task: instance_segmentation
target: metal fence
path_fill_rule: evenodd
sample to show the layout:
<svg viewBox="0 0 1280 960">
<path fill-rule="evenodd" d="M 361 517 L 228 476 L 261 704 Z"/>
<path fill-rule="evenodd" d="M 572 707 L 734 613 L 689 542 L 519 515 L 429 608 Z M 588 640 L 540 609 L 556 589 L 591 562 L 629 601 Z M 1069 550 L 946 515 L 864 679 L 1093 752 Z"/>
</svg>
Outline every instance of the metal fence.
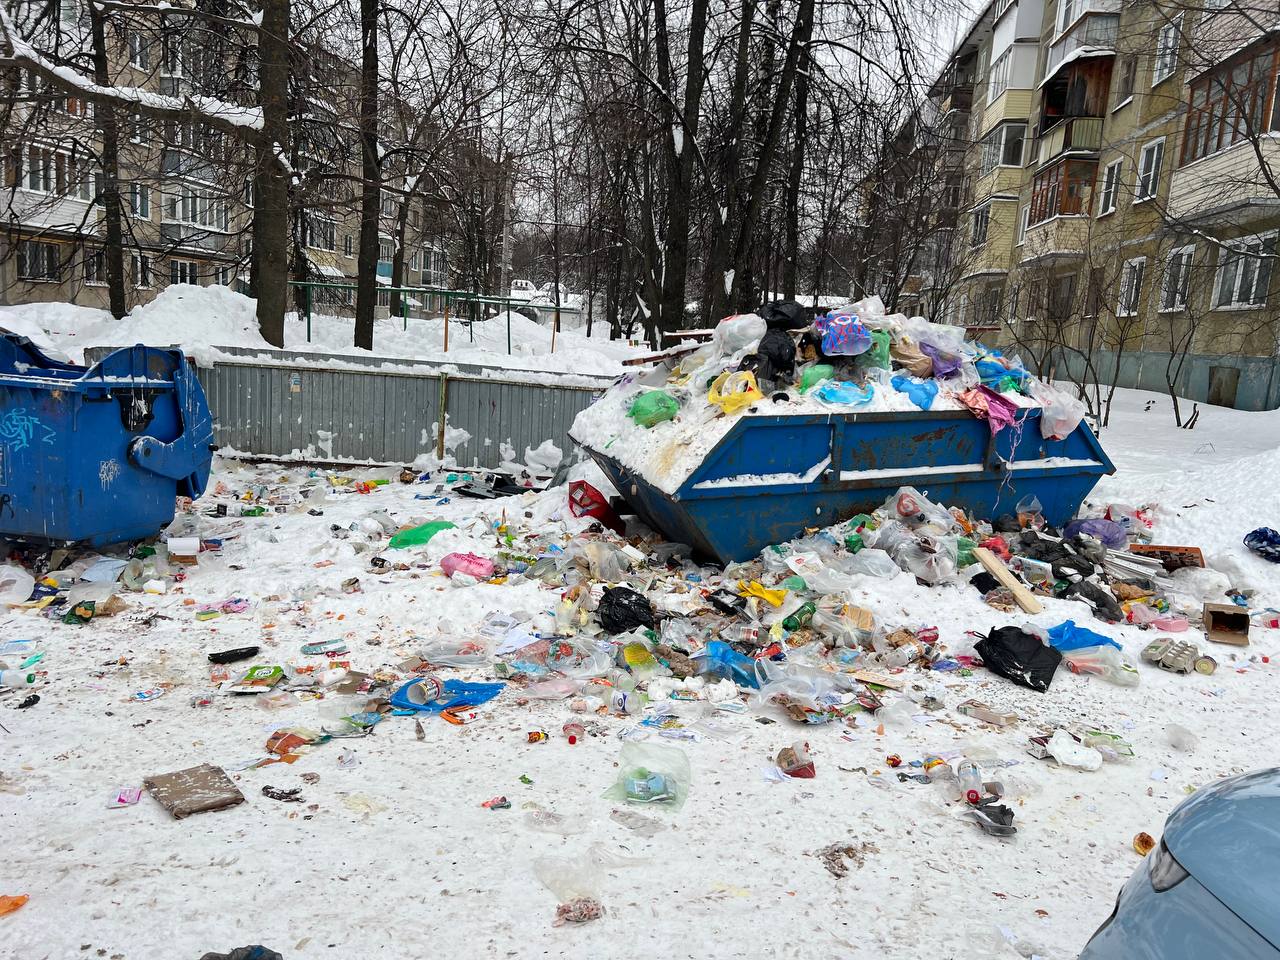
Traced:
<svg viewBox="0 0 1280 960">
<path fill-rule="evenodd" d="M 441 454 L 453 430 L 464 430 L 470 437 L 451 449 L 459 465 L 494 469 L 502 463 L 501 445 L 508 442 L 518 455 L 550 438 L 568 455 L 573 446 L 567 435 L 574 419 L 610 381 L 537 373 L 538 383 L 520 379 L 514 372 L 471 366 L 457 372 L 390 359 L 294 353 L 251 350 L 226 349 L 224 353 L 242 355 L 197 369 L 215 420 L 215 443 L 245 455 L 300 461 L 408 464 L 424 453 Z M 86 349 L 86 362 L 95 363 L 114 348 Z M 326 368 L 314 360 L 339 359 L 347 369 Z"/>
<path fill-rule="evenodd" d="M 1188 354 L 1176 382 L 1178 395 L 1196 401 L 1254 411 L 1280 409 L 1280 360 L 1274 358 L 1227 355 Z M 1097 351 L 1092 356 L 1094 376 L 1101 382 L 1110 383 L 1114 375 L 1119 386 L 1167 393 L 1167 373 L 1170 368 L 1170 354 L 1153 351 L 1129 351 L 1119 356 L 1109 351 Z M 1078 352 L 1060 354 L 1055 358 L 1056 374 L 1078 381 L 1085 373 L 1084 359 Z"/>
</svg>

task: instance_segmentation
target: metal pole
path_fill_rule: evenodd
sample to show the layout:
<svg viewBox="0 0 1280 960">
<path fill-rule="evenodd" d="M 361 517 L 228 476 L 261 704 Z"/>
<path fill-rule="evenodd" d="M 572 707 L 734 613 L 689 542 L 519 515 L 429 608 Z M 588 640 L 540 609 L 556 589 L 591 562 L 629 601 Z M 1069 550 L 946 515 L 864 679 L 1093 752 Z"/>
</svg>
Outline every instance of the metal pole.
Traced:
<svg viewBox="0 0 1280 960">
<path fill-rule="evenodd" d="M 444 352 L 448 353 L 449 347 L 449 300 L 446 296 L 444 303 Z"/>
<path fill-rule="evenodd" d="M 404 290 L 401 291 L 402 327 L 403 331 L 407 333 L 408 303 L 408 298 Z"/>
<path fill-rule="evenodd" d="M 306 323 L 306 339 L 309 344 L 312 339 L 312 304 L 313 290 L 311 284 L 306 284 L 305 289 Z"/>
</svg>

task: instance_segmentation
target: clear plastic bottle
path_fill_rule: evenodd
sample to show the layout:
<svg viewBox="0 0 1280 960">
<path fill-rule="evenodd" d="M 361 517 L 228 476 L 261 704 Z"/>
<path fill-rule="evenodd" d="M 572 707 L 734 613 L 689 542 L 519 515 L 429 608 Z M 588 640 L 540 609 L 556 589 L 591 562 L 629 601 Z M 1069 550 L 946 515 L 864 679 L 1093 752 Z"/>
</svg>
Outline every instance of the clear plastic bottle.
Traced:
<svg viewBox="0 0 1280 960">
<path fill-rule="evenodd" d="M 947 761 L 937 756 L 929 756 L 924 759 L 923 767 L 926 774 L 945 799 L 952 802 L 961 800 L 963 795 L 958 781 L 955 772 Z"/>
<path fill-rule="evenodd" d="M 973 760 L 965 759 L 960 762 L 957 767 L 957 777 L 960 788 L 964 795 L 964 799 L 971 804 L 977 804 L 983 797 L 983 782 L 980 768 Z"/>
<path fill-rule="evenodd" d="M 9 687 L 22 687 L 34 685 L 36 678 L 36 673 L 19 669 L 0 670 L 0 686 Z"/>
<path fill-rule="evenodd" d="M 615 689 L 610 698 L 610 709 L 614 714 L 633 715 L 640 713 L 644 706 L 644 696 L 632 690 L 628 691 Z"/>
</svg>

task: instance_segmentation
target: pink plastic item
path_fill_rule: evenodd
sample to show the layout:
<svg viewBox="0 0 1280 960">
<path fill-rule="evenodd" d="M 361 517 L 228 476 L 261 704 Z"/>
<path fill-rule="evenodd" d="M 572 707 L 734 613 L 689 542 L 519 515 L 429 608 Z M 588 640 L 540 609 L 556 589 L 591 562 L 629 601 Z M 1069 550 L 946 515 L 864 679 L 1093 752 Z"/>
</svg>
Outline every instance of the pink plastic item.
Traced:
<svg viewBox="0 0 1280 960">
<path fill-rule="evenodd" d="M 480 580 L 486 580 L 493 576 L 495 566 L 491 560 L 474 554 L 466 553 L 451 553 L 441 558 L 440 567 L 447 576 L 451 577 L 456 573 L 461 573 Z"/>
</svg>

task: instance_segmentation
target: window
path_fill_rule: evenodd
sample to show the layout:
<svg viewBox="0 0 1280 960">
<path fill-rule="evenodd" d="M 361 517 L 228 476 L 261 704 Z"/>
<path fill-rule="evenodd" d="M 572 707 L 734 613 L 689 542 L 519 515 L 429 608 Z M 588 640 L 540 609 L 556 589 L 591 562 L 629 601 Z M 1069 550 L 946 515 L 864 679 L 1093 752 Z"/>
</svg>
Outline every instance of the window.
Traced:
<svg viewBox="0 0 1280 960">
<path fill-rule="evenodd" d="M 344 236 L 343 243 L 343 250 L 344 256 L 349 258 L 353 256 L 353 238 L 350 234 Z"/>
<path fill-rule="evenodd" d="M 984 176 L 999 166 L 1008 166 L 1021 167 L 1023 162 L 1023 154 L 1026 124 L 1004 124 L 989 133 L 983 140 L 980 172 L 980 176 Z"/>
<path fill-rule="evenodd" d="M 419 270 L 419 260 L 420 256 L 418 251 L 414 251 L 409 260 L 409 270 L 416 272 Z"/>
<path fill-rule="evenodd" d="M 1085 214 L 1089 210 L 1092 185 L 1096 176 L 1096 163 L 1092 162 L 1067 160 L 1040 172 L 1033 180 L 1029 225 L 1034 226 L 1055 216 Z"/>
<path fill-rule="evenodd" d="M 80 10 L 77 0 L 59 0 L 58 8 L 60 22 L 64 24 L 74 24 L 80 19 Z"/>
<path fill-rule="evenodd" d="M 1047 309 L 1050 319 L 1059 320 L 1064 320 L 1070 317 L 1073 309 L 1077 280 L 1076 274 L 1069 274 L 1053 278 L 1049 289 Z"/>
<path fill-rule="evenodd" d="M 999 20 L 1012 4 L 1014 0 L 997 0 L 994 8 L 993 17 L 993 21 Z"/>
<path fill-rule="evenodd" d="M 61 263 L 60 250 L 57 244 L 38 241 L 25 240 L 19 242 L 17 247 L 18 277 L 23 280 L 38 281 L 57 281 L 61 279 Z"/>
<path fill-rule="evenodd" d="M 1177 65 L 1180 37 L 1181 17 L 1177 17 L 1167 24 L 1161 27 L 1158 35 L 1153 69 L 1153 75 L 1152 86 L 1158 84 L 1173 74 Z"/>
<path fill-rule="evenodd" d="M 947 177 L 943 191 L 942 198 L 942 204 L 945 208 L 954 209 L 960 206 L 961 194 L 962 187 L 961 178 L 958 174 L 952 174 Z"/>
<path fill-rule="evenodd" d="M 1117 209 L 1118 201 L 1118 196 L 1123 166 L 1123 160 L 1117 160 L 1107 165 L 1105 169 L 1098 213 L 1099 217 L 1112 213 Z"/>
<path fill-rule="evenodd" d="M 1017 240 L 1017 245 L 1022 245 L 1025 241 L 1028 225 L 1030 210 L 1030 205 L 1025 205 L 1020 208 L 1019 214 Z"/>
<path fill-rule="evenodd" d="M 1125 262 L 1122 274 L 1120 296 L 1116 313 L 1117 317 L 1126 317 L 1136 315 L 1140 301 L 1142 284 L 1144 279 L 1146 258 L 1136 258 Z"/>
<path fill-rule="evenodd" d="M 1276 96 L 1278 46 L 1273 43 L 1262 48 L 1243 52 L 1192 84 L 1182 152 L 1182 163 L 1186 164 L 1224 149 L 1264 131 L 1268 125 L 1272 130 L 1280 130 L 1280 97 Z M 1270 117 L 1267 112 L 1268 100 L 1271 104 Z"/>
<path fill-rule="evenodd" d="M 381 213 L 385 216 L 391 216 L 395 215 L 397 206 L 395 197 L 391 194 L 383 193 L 381 197 Z"/>
<path fill-rule="evenodd" d="M 1265 305 L 1276 249 L 1276 233 L 1263 236 L 1245 239 L 1221 248 L 1215 293 L 1213 303 L 1215 308 L 1249 307 Z"/>
<path fill-rule="evenodd" d="M 423 284 L 427 286 L 442 287 L 446 286 L 447 276 L 445 252 L 441 249 L 429 247 L 423 250 Z"/>
<path fill-rule="evenodd" d="M 971 246 L 978 247 L 986 244 L 989 228 L 991 204 L 986 204 L 972 212 L 970 238 Z"/>
<path fill-rule="evenodd" d="M 997 60 L 992 63 L 988 85 L 988 103 L 992 103 L 1008 88 L 1011 68 L 1013 47 L 1003 53 Z"/>
<path fill-rule="evenodd" d="M 229 216 L 227 201 L 191 184 L 181 184 L 167 198 L 167 221 L 213 230 L 226 231 L 229 227 Z"/>
<path fill-rule="evenodd" d="M 230 287 L 234 279 L 232 266 L 219 266 L 214 269 L 213 275 L 217 284 Z"/>
<path fill-rule="evenodd" d="M 105 252 L 101 249 L 86 248 L 84 252 L 83 267 L 83 274 L 84 282 L 89 285 L 103 285 L 107 283 L 107 277 L 105 261 Z"/>
<path fill-rule="evenodd" d="M 174 259 L 170 261 L 170 284 L 198 284 L 199 274 L 197 262 Z"/>
<path fill-rule="evenodd" d="M 142 31 L 130 30 L 127 35 L 127 40 L 129 63 L 134 68 L 145 71 L 150 70 L 150 48 L 147 36 Z"/>
<path fill-rule="evenodd" d="M 15 180 L 18 185 L 32 192 L 51 194 L 87 201 L 93 200 L 96 194 L 96 182 L 91 170 L 88 158 L 56 149 L 29 144 L 24 154 L 20 149 L 15 155 L 16 174 Z"/>
<path fill-rule="evenodd" d="M 378 247 L 378 257 L 380 261 L 389 262 L 392 260 L 394 253 L 393 243 L 389 240 L 379 240 Z"/>
<path fill-rule="evenodd" d="M 1162 283 L 1160 311 L 1173 311 L 1185 309 L 1188 297 L 1189 282 L 1194 252 L 1194 245 L 1177 248 L 1171 252 L 1166 264 Z"/>
<path fill-rule="evenodd" d="M 1017 322 L 1021 319 L 1020 314 L 1021 285 L 1015 284 L 1012 288 L 1009 298 L 1008 320 L 1011 322 Z"/>
<path fill-rule="evenodd" d="M 140 112 L 135 111 L 125 115 L 124 122 L 126 134 L 131 142 L 137 144 L 149 144 L 151 140 L 151 125 L 149 119 L 143 116 Z"/>
<path fill-rule="evenodd" d="M 254 209 L 254 184 L 252 179 L 246 179 L 244 189 L 244 204 L 249 209 Z"/>
<path fill-rule="evenodd" d="M 1059 10 L 1060 18 L 1058 26 L 1058 32 L 1060 33 L 1066 30 L 1076 19 L 1080 10 L 1081 0 L 1062 0 L 1059 4 Z"/>
<path fill-rule="evenodd" d="M 304 245 L 311 248 L 331 252 L 336 250 L 336 226 L 335 222 L 325 217 L 308 213 L 303 216 Z"/>
<path fill-rule="evenodd" d="M 134 183 L 130 185 L 129 197 L 130 213 L 134 218 L 149 220 L 151 215 L 150 210 L 150 189 L 149 185 Z"/>
<path fill-rule="evenodd" d="M 131 274 L 133 285 L 137 288 L 147 288 L 151 286 L 151 265 L 150 256 L 134 253 L 131 260 Z"/>
<path fill-rule="evenodd" d="M 1140 158 L 1137 184 L 1134 201 L 1135 203 L 1154 198 L 1158 190 L 1164 150 L 1164 137 L 1143 146 Z"/>
<path fill-rule="evenodd" d="M 162 74 L 171 77 L 182 77 L 186 74 L 184 69 L 186 60 L 182 35 L 174 28 L 166 30 L 163 36 L 163 55 Z"/>
<path fill-rule="evenodd" d="M 1122 58 L 1117 72 L 1116 89 L 1116 109 L 1132 100 L 1136 81 L 1137 65 L 1138 61 L 1135 55 Z"/>
</svg>

